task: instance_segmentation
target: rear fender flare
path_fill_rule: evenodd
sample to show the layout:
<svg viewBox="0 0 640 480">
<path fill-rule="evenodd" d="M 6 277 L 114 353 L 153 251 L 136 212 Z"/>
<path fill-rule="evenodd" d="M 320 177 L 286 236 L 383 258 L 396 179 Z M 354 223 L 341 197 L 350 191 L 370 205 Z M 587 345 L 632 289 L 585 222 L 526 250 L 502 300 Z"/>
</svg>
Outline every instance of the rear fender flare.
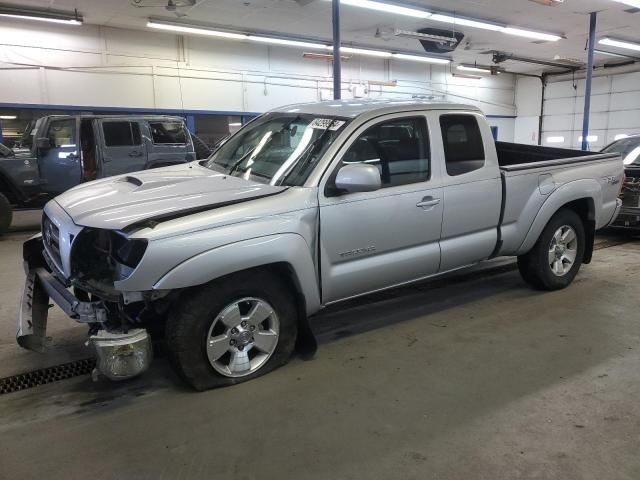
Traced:
<svg viewBox="0 0 640 480">
<path fill-rule="evenodd" d="M 600 184 L 595 179 L 584 179 L 567 183 L 555 190 L 547 199 L 543 204 L 535 218 L 523 242 L 516 253 L 516 255 L 522 255 L 530 251 L 540 236 L 545 227 L 554 214 L 564 206 L 574 201 L 579 200 L 588 199 L 590 204 L 589 211 L 589 220 L 593 222 L 597 211 L 602 208 L 602 192 Z"/>
</svg>

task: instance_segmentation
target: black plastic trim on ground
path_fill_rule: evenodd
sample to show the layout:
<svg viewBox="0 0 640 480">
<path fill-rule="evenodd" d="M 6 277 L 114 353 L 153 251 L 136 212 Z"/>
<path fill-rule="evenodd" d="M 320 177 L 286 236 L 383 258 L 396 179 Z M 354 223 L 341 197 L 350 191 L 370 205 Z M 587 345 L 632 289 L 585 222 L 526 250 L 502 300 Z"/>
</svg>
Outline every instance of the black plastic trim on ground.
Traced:
<svg viewBox="0 0 640 480">
<path fill-rule="evenodd" d="M 0 395 L 11 393 L 62 380 L 78 376 L 90 374 L 95 366 L 96 362 L 94 358 L 89 358 L 54 366 L 0 379 Z"/>
</svg>

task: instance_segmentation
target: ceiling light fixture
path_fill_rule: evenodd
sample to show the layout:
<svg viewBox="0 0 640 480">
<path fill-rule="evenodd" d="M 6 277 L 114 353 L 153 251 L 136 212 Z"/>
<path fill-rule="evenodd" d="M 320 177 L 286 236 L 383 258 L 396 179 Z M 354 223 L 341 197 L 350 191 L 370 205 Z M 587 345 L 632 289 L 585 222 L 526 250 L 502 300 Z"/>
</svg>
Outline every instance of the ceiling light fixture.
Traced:
<svg viewBox="0 0 640 480">
<path fill-rule="evenodd" d="M 369 0 L 341 0 L 340 3 L 342 4 L 364 8 L 388 13 L 392 13 L 417 18 L 428 18 L 432 16 L 431 12 L 415 8 L 408 7 L 387 3 L 380 2 Z"/>
<path fill-rule="evenodd" d="M 402 15 L 428 19 L 439 22 L 493 31 L 501 32 L 506 34 L 544 41 L 557 41 L 563 38 L 561 35 L 535 31 L 523 28 L 490 22 L 477 19 L 459 17 L 445 13 L 433 12 L 407 6 L 403 6 L 396 4 L 379 2 L 370 0 L 340 0 L 342 4 Z"/>
<path fill-rule="evenodd" d="M 15 115 L 0 115 L 0 120 L 14 120 L 18 117 Z"/>
<path fill-rule="evenodd" d="M 282 38 L 268 37 L 252 35 L 248 35 L 246 39 L 253 41 L 272 44 L 295 47 L 315 49 L 325 49 L 329 47 L 325 44 L 308 42 L 303 41 L 291 40 Z"/>
<path fill-rule="evenodd" d="M 632 58 L 625 55 L 606 51 L 597 49 L 594 49 L 594 53 L 600 55 L 622 58 Z"/>
<path fill-rule="evenodd" d="M 79 26 L 83 24 L 83 18 L 77 12 L 73 13 L 52 12 L 36 10 L 24 9 L 12 7 L 0 7 L 0 17 L 31 21 L 37 21 Z"/>
<path fill-rule="evenodd" d="M 565 137 L 563 136 L 550 136 L 546 138 L 546 142 L 552 144 L 564 143 L 565 141 Z"/>
<path fill-rule="evenodd" d="M 190 34 L 210 36 L 240 40 L 245 40 L 249 37 L 247 34 L 237 33 L 215 30 L 204 27 L 200 27 L 181 24 L 177 24 L 166 22 L 162 22 L 155 20 L 149 20 L 147 23 L 147 27 L 157 29 Z"/>
<path fill-rule="evenodd" d="M 500 31 L 507 34 L 529 38 L 537 40 L 548 41 L 557 41 L 563 38 L 559 35 L 546 33 L 534 31 L 513 27 L 505 27 Z"/>
<path fill-rule="evenodd" d="M 340 53 L 346 53 L 357 54 L 370 56 L 387 58 L 392 56 L 392 53 L 387 51 L 372 50 L 352 47 L 340 47 Z M 327 49 L 333 49 L 333 46 L 328 46 Z"/>
<path fill-rule="evenodd" d="M 242 123 L 240 122 L 232 122 L 234 123 L 230 123 L 227 125 L 231 127 L 242 126 Z"/>
<path fill-rule="evenodd" d="M 397 59 L 404 60 L 420 62 L 436 64 L 449 64 L 451 61 L 448 59 L 444 58 L 430 57 L 405 54 L 395 53 L 391 55 Z"/>
<path fill-rule="evenodd" d="M 640 0 L 612 0 L 618 3 L 625 4 L 632 7 L 640 9 Z"/>
<path fill-rule="evenodd" d="M 185 24 L 159 20 L 152 18 L 148 20 L 147 27 L 174 32 L 217 37 L 229 39 L 250 41 L 306 49 L 333 50 L 333 46 L 327 43 L 277 37 L 265 35 L 220 30 L 197 25 Z M 447 64 L 451 61 L 444 57 L 434 57 L 410 54 L 348 46 L 341 46 L 340 50 L 341 54 L 352 54 L 370 56 L 381 58 L 395 58 L 401 60 L 438 64 Z M 308 57 L 312 55 L 321 55 L 323 54 L 303 54 Z M 329 60 L 333 56 L 326 55 Z"/>
<path fill-rule="evenodd" d="M 626 41 L 614 39 L 609 37 L 605 37 L 600 39 L 598 43 L 609 46 L 631 50 L 640 51 L 640 44 Z"/>
<path fill-rule="evenodd" d="M 455 73 L 451 73 L 452 76 L 457 78 L 461 78 L 475 80 L 480 80 L 483 78 L 482 77 L 474 75 L 463 74 Z"/>
<path fill-rule="evenodd" d="M 494 31 L 501 31 L 505 28 L 503 25 L 499 25 L 487 22 L 463 18 L 442 14 L 434 14 L 429 18 L 432 20 L 451 24 L 465 26 L 482 29 Z"/>
<path fill-rule="evenodd" d="M 456 70 L 467 71 L 486 73 L 492 73 L 492 71 L 490 67 L 473 66 L 462 65 L 458 65 Z"/>
</svg>

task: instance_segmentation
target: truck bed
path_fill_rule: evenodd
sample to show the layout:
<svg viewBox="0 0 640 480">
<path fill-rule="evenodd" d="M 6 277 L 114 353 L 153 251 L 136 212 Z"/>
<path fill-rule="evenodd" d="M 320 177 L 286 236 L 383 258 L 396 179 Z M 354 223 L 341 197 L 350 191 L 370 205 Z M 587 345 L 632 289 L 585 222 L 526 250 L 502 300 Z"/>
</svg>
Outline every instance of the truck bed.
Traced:
<svg viewBox="0 0 640 480">
<path fill-rule="evenodd" d="M 613 158 L 615 155 L 560 148 L 504 142 L 496 142 L 495 144 L 500 168 L 505 171 L 512 171 L 551 166 L 569 164 L 608 158 Z"/>
</svg>

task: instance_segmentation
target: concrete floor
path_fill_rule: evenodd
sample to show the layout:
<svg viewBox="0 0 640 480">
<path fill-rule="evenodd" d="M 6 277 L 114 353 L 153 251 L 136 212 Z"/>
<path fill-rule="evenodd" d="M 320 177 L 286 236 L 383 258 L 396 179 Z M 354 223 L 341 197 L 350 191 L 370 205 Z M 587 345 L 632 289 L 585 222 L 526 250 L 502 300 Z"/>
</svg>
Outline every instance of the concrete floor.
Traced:
<svg viewBox="0 0 640 480">
<path fill-rule="evenodd" d="M 567 291 L 540 294 L 526 287 L 512 268 L 498 266 L 496 275 L 481 272 L 380 295 L 369 304 L 360 301 L 326 312 L 313 323 L 323 343 L 314 361 L 297 360 L 265 377 L 238 386 L 201 393 L 186 390 L 161 358 L 144 377 L 125 383 L 92 383 L 87 375 L 0 397 L 0 478 L 101 479 L 297 478 L 302 479 L 640 479 L 640 324 L 639 320 L 640 241 L 600 250 Z M 51 321 L 56 342 L 49 357 L 18 350 L 13 341 L 15 308 L 23 276 L 19 262 L 20 243 L 27 235 L 17 232 L 0 240 L 0 377 L 88 355 L 82 346 L 84 330 L 55 312 Z"/>
</svg>

